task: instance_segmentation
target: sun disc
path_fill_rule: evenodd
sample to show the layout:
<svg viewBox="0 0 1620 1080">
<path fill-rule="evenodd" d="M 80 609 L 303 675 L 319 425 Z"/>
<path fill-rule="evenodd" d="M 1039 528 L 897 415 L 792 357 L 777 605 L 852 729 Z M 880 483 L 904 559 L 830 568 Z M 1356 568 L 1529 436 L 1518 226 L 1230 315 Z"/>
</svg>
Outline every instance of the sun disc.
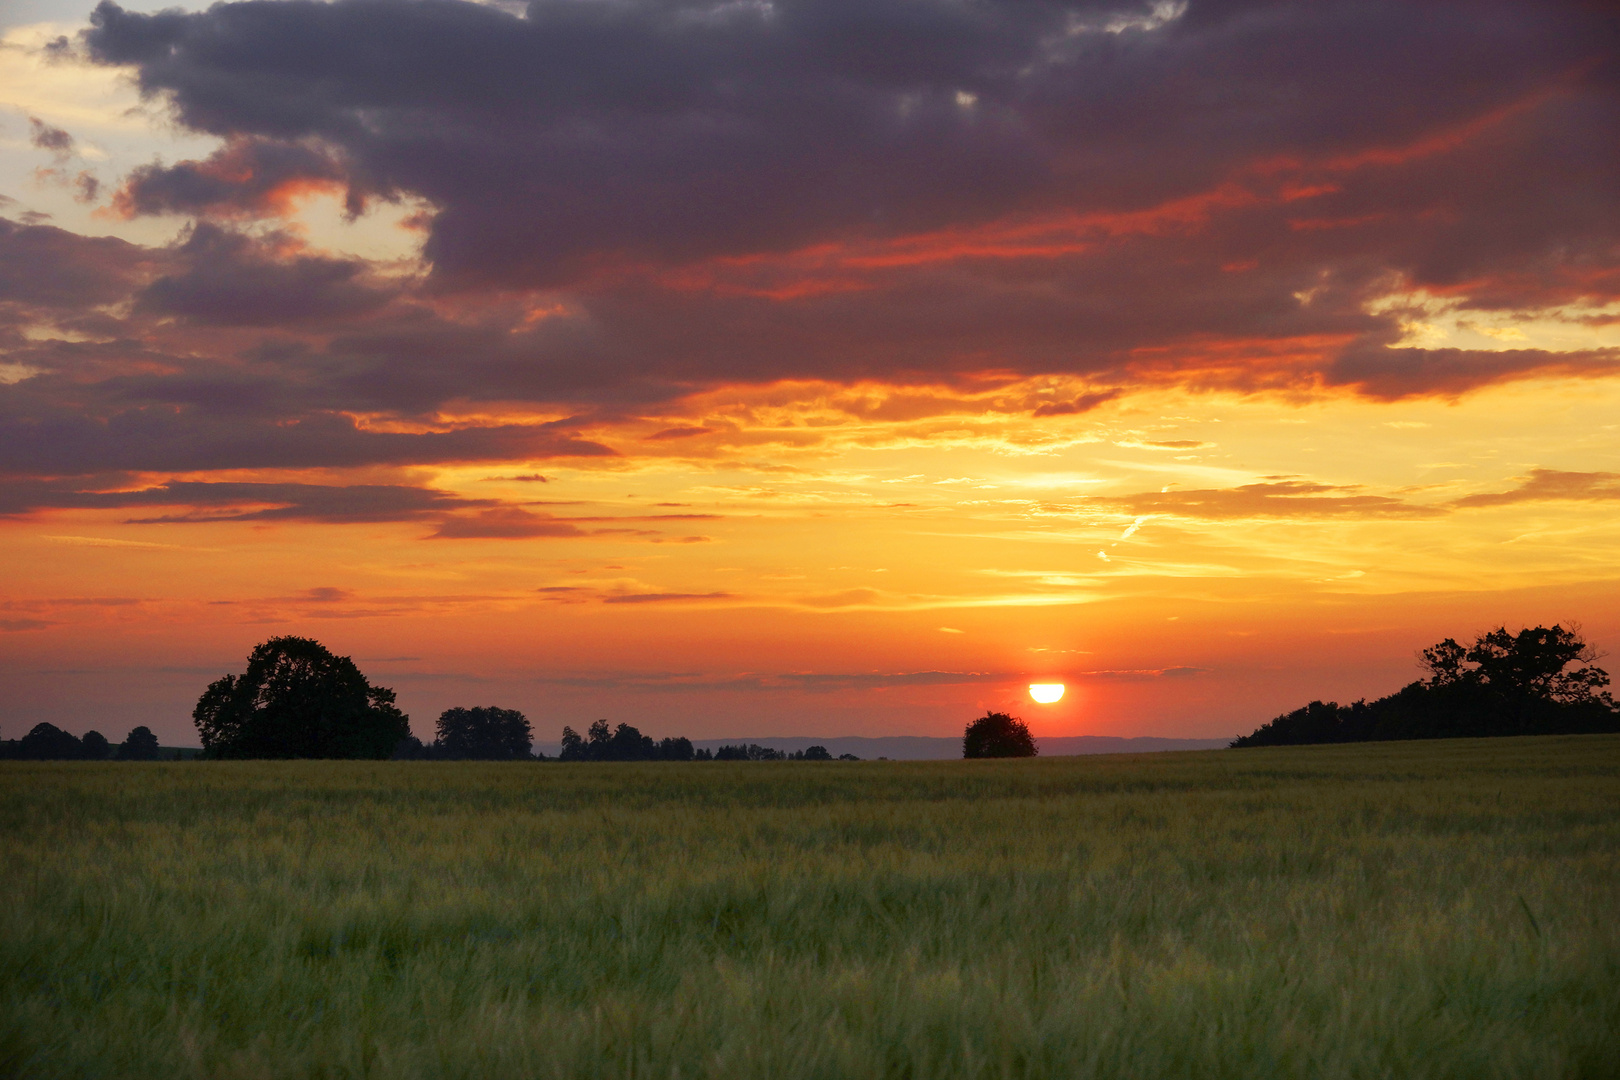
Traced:
<svg viewBox="0 0 1620 1080">
<path fill-rule="evenodd" d="M 1064 684 L 1058 683 L 1038 683 L 1029 685 L 1029 692 L 1032 699 L 1038 703 L 1047 704 L 1054 703 L 1062 698 L 1065 690 Z"/>
</svg>

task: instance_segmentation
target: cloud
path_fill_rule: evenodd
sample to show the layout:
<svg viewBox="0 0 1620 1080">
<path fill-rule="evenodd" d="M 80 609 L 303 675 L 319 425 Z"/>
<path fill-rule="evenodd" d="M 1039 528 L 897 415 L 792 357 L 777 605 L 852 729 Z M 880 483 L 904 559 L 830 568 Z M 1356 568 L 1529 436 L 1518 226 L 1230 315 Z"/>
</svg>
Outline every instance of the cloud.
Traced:
<svg viewBox="0 0 1620 1080">
<path fill-rule="evenodd" d="M 604 604 L 636 604 L 684 602 L 701 601 L 732 598 L 732 594 L 725 592 L 691 593 L 669 592 L 645 592 L 604 595 L 601 599 Z"/>
<path fill-rule="evenodd" d="M 20 619 L 0 619 L 0 631 L 9 632 L 21 632 L 44 629 L 54 624 L 44 620 L 28 618 Z"/>
<path fill-rule="evenodd" d="M 1032 412 L 1035 417 L 1044 417 L 1085 413 L 1120 396 L 1121 390 L 1116 389 L 1080 395 L 1068 401 L 1047 403 L 1039 406 Z"/>
<path fill-rule="evenodd" d="M 689 438 L 712 433 L 710 429 L 699 426 L 680 426 L 661 430 L 646 437 L 647 441 L 663 441 Z"/>
<path fill-rule="evenodd" d="M 1387 348 L 1370 343 L 1344 351 L 1325 370 L 1328 384 L 1353 386 L 1367 396 L 1389 401 L 1421 395 L 1456 396 L 1494 383 L 1535 376 L 1606 377 L 1620 374 L 1620 348 L 1560 352 L 1532 349 L 1485 351 L 1454 349 Z"/>
<path fill-rule="evenodd" d="M 84 237 L 53 226 L 20 224 L 0 217 L 0 303 L 13 303 L 57 311 L 64 309 L 78 312 L 89 306 L 114 303 L 126 299 L 144 271 L 161 257 L 146 249 L 111 237 Z"/>
<path fill-rule="evenodd" d="M 94 491 L 58 484 L 15 484 L 0 490 L 0 513 L 16 514 L 45 509 L 128 509 L 140 507 L 187 507 L 184 513 L 132 519 L 138 524 L 223 521 L 296 521 L 343 523 L 429 520 L 454 512 L 493 506 L 492 500 L 473 500 L 438 490 L 398 485 L 328 485 L 285 483 L 171 481 L 157 486 L 128 490 Z M 116 543 L 75 537 L 61 537 L 64 542 Z"/>
<path fill-rule="evenodd" d="M 1476 494 L 1456 500 L 1452 505 L 1461 508 L 1493 507 L 1536 501 L 1620 501 L 1620 473 L 1604 472 L 1573 472 L 1536 468 L 1515 488 L 1505 492 Z"/>
<path fill-rule="evenodd" d="M 431 536 L 432 539 L 518 539 L 580 537 L 588 534 L 572 523 L 514 508 L 499 508 L 481 511 L 475 515 L 446 519 Z"/>
<path fill-rule="evenodd" d="M 294 196 L 324 187 L 341 186 L 342 169 L 321 151 L 300 144 L 253 138 L 234 138 L 206 160 L 167 166 L 152 164 L 135 168 L 114 198 L 115 209 L 126 216 L 172 213 L 215 213 L 232 218 L 280 213 Z"/>
<path fill-rule="evenodd" d="M 1617 351 L 1408 349 L 1397 295 L 1422 292 L 1467 311 L 1594 319 L 1620 292 L 1620 97 L 1598 7 L 1558 3 L 1287 5 L 1245 0 L 1195 0 L 1177 14 L 1136 0 L 963 4 L 913 0 L 780 0 L 776 3 L 535 0 L 524 12 L 452 0 L 232 3 L 144 14 L 100 3 L 82 40 L 84 55 L 130 72 L 152 105 L 219 146 L 200 160 L 143 164 L 117 183 L 116 211 L 191 219 L 179 242 L 153 248 L 0 218 L 0 365 L 0 468 L 10 484 L 110 474 L 409 465 L 704 453 L 736 432 L 678 404 L 727 387 L 913 386 L 854 418 L 894 424 L 930 407 L 921 388 L 976 394 L 991 381 L 1062 375 L 1063 395 L 994 405 L 1063 428 L 1109 401 L 1155 385 L 1391 398 L 1456 395 L 1517 378 L 1613 376 Z M 309 191 L 339 194 L 352 214 L 389 199 L 422 206 L 423 262 L 415 276 L 300 244 L 285 215 Z M 1215 513 L 1426 514 L 1361 492 L 1241 491 L 1176 494 L 1159 503 Z M 446 537 L 554 526 L 457 510 Z M 72 137 L 42 122 L 33 134 L 43 151 L 67 154 Z M 828 433 L 807 425 L 771 437 L 804 445 Z"/>
<path fill-rule="evenodd" d="M 1255 483 L 1227 489 L 1172 490 L 1098 499 L 1112 503 L 1139 515 L 1162 514 L 1210 520 L 1256 517 L 1331 517 L 1336 516 L 1417 518 L 1444 515 L 1444 509 L 1413 504 L 1388 496 L 1360 494 L 1355 487 L 1294 480 Z"/>
<path fill-rule="evenodd" d="M 37 148 L 48 151 L 59 159 L 65 159 L 75 152 L 75 141 L 72 135 L 63 129 L 51 125 L 31 115 L 28 119 L 30 128 L 30 144 Z"/>
<path fill-rule="evenodd" d="M 352 317 L 377 309 L 390 298 L 386 290 L 365 285 L 367 266 L 357 260 L 298 254 L 278 258 L 271 254 L 265 241 L 207 224 L 198 224 L 174 253 L 184 270 L 157 278 L 138 294 L 137 305 L 141 311 L 185 317 L 196 322 L 227 325 L 278 326 L 312 320 Z"/>
</svg>

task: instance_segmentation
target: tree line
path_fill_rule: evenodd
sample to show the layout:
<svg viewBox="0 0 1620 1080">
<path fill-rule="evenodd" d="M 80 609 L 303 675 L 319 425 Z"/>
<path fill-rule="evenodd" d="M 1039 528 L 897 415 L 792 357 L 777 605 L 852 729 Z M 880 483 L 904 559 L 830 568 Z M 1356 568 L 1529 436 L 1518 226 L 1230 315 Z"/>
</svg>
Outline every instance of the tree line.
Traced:
<svg viewBox="0 0 1620 1080">
<path fill-rule="evenodd" d="M 1419 663 L 1429 674 L 1386 697 L 1344 705 L 1318 700 L 1276 718 L 1230 744 L 1239 747 L 1441 738 L 1620 732 L 1620 708 L 1607 690 L 1609 675 L 1594 662 L 1599 658 L 1575 630 L 1556 626 L 1526 628 L 1515 633 L 1501 627 L 1478 636 L 1470 647 L 1449 638 L 1421 652 Z"/>
<path fill-rule="evenodd" d="M 255 647 L 241 676 L 227 674 L 204 689 L 192 714 L 207 759 L 350 758 L 417 760 L 548 760 L 533 751 L 533 727 L 521 711 L 490 706 L 449 708 L 440 715 L 430 743 L 415 738 L 391 688 L 372 686 L 350 658 L 336 656 L 315 640 L 284 635 Z M 1620 708 L 1607 690 L 1609 677 L 1578 632 L 1555 625 L 1512 632 L 1498 627 L 1466 647 L 1449 638 L 1420 653 L 1427 676 L 1384 698 L 1345 705 L 1319 700 L 1282 715 L 1232 743 L 1232 747 L 1474 736 L 1620 732 Z M 685 736 L 654 740 L 629 724 L 597 720 L 583 734 L 564 726 L 559 762 L 602 762 L 834 760 L 825 746 L 814 746 L 790 753 L 748 742 L 699 750 Z M 116 747 L 95 730 L 78 737 L 42 722 L 21 739 L 0 741 L 0 758 L 43 760 L 155 760 L 161 752 L 149 728 L 137 727 Z M 962 743 L 965 758 L 1034 757 L 1039 749 L 1025 722 L 1006 713 L 989 712 L 967 725 Z"/>
<path fill-rule="evenodd" d="M 122 743 L 114 744 L 96 730 L 89 730 L 81 739 L 46 722 L 37 724 L 21 739 L 0 740 L 0 760 L 91 760 L 150 761 L 159 759 L 163 754 L 156 735 L 144 725 L 133 728 Z"/>
<path fill-rule="evenodd" d="M 351 658 L 337 656 L 314 639 L 283 635 L 255 647 L 242 674 L 227 674 L 205 688 L 192 714 L 203 748 L 200 757 L 215 759 L 339 758 L 421 760 L 698 761 L 834 760 L 824 745 L 789 753 L 749 743 L 699 750 L 684 736 L 655 741 L 631 725 L 597 720 L 582 735 L 564 726 L 561 752 L 554 760 L 533 752 L 533 727 L 522 711 L 490 706 L 445 709 L 436 723 L 434 740 L 425 743 L 413 735 L 391 689 L 370 684 Z M 93 731 L 80 739 L 44 723 L 23 739 L 2 746 L 22 746 L 16 757 L 101 760 L 110 757 L 144 760 L 146 741 L 156 757 L 157 740 L 147 728 L 137 728 L 116 755 L 105 751 L 108 741 Z M 841 760 L 860 760 L 847 753 Z"/>
</svg>

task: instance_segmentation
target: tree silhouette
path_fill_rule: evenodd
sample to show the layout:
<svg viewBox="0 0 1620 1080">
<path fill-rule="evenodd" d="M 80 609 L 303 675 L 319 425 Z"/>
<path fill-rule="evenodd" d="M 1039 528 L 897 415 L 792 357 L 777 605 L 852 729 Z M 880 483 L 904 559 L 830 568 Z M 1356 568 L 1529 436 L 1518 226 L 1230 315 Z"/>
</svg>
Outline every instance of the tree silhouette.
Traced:
<svg viewBox="0 0 1620 1080">
<path fill-rule="evenodd" d="M 157 760 L 159 753 L 159 743 L 157 737 L 148 727 L 141 725 L 131 730 L 117 750 L 117 759 L 122 760 L 133 760 L 148 761 Z"/>
<path fill-rule="evenodd" d="M 338 657 L 312 639 L 284 635 L 265 642 L 253 649 L 244 675 L 227 675 L 208 686 L 192 713 L 207 756 L 229 758 L 386 758 L 409 732 L 408 719 L 397 709 L 393 690 L 371 686 L 349 657 Z"/>
<path fill-rule="evenodd" d="M 984 716 L 973 721 L 965 729 L 963 743 L 963 758 L 993 758 L 1032 757 L 1039 754 L 1035 742 L 1027 726 L 1022 720 L 1005 713 L 989 712 Z"/>
<path fill-rule="evenodd" d="M 510 760 L 528 757 L 532 743 L 532 727 L 522 712 L 492 707 L 452 708 L 442 713 L 437 723 L 435 748 L 445 757 L 467 759 Z"/>
<path fill-rule="evenodd" d="M 713 760 L 720 761 L 768 761 L 785 760 L 787 756 L 786 752 L 752 743 L 747 744 L 723 745 L 715 750 Z"/>
<path fill-rule="evenodd" d="M 82 756 L 87 760 L 104 760 L 111 756 L 112 750 L 110 742 L 96 730 L 90 730 L 81 738 Z"/>
<path fill-rule="evenodd" d="M 629 723 L 620 723 L 616 729 L 611 728 L 607 720 L 599 719 L 591 724 L 583 738 L 570 727 L 564 726 L 560 761 L 648 761 L 662 759 L 662 747 Z M 680 747 L 671 740 L 665 740 L 673 752 L 680 753 Z"/>
<path fill-rule="evenodd" d="M 695 759 L 695 753 L 692 743 L 685 737 L 670 737 L 661 740 L 658 745 L 658 755 L 660 760 L 671 761 L 691 761 Z"/>
<path fill-rule="evenodd" d="M 1610 679 L 1576 629 L 1556 625 L 1509 632 L 1503 626 L 1479 636 L 1471 647 L 1449 638 L 1421 652 L 1419 664 L 1430 674 L 1379 700 L 1348 705 L 1317 701 L 1280 716 L 1231 744 L 1236 747 L 1431 738 L 1608 732 L 1620 731 L 1620 711 L 1606 688 Z"/>
<path fill-rule="evenodd" d="M 78 738 L 48 722 L 42 722 L 34 726 L 22 739 L 18 740 L 13 751 L 16 757 L 25 760 L 75 760 L 84 757 L 84 745 Z"/>
</svg>

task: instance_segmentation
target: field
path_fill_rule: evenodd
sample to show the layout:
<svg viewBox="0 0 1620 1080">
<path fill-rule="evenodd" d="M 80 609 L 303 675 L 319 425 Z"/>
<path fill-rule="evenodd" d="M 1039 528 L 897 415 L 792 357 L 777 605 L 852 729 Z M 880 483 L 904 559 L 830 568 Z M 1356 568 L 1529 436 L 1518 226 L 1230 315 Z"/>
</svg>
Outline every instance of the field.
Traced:
<svg viewBox="0 0 1620 1080">
<path fill-rule="evenodd" d="M 1620 736 L 1594 736 L 1270 749 L 1025 761 L 605 765 L 401 763 L 7 764 L 0 769 L 0 1075 L 27 1077 L 1133 1077 L 1614 1077 L 1620 1068 Z"/>
</svg>

